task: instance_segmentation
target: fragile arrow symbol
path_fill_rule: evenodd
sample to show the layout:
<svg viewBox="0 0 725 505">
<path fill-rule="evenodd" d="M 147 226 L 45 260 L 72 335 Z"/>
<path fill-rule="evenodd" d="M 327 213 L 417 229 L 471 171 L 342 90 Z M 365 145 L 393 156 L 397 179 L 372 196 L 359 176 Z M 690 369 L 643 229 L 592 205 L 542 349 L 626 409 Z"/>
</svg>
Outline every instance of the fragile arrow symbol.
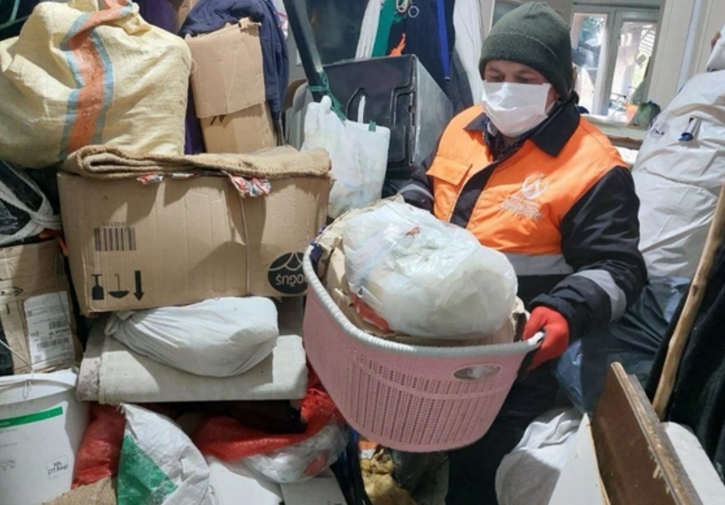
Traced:
<svg viewBox="0 0 725 505">
<path fill-rule="evenodd" d="M 142 276 L 141 271 L 136 270 L 138 271 L 135 271 L 135 291 L 134 295 L 139 301 L 143 298 L 144 294 L 143 290 L 142 289 Z"/>
</svg>

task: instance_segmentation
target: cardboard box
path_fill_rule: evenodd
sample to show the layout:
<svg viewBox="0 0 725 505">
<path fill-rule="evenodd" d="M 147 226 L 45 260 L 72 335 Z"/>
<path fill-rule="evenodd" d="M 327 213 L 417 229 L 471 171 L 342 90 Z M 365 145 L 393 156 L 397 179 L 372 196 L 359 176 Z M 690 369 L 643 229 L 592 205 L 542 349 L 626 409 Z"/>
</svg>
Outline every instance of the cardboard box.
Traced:
<svg viewBox="0 0 725 505">
<path fill-rule="evenodd" d="M 211 176 L 182 180 L 166 178 L 158 184 L 143 185 L 135 179 L 99 180 L 61 173 L 58 178 L 64 227 L 73 281 L 83 314 L 189 304 L 216 297 L 253 295 L 264 296 L 296 296 L 305 293 L 306 285 L 301 269 L 302 254 L 325 221 L 331 180 L 320 176 L 271 180 L 271 192 L 268 196 L 242 198 L 227 178 Z"/>
<path fill-rule="evenodd" d="M 200 120 L 207 153 L 249 153 L 278 145 L 274 125 L 266 100 L 263 63 L 258 24 L 243 20 L 239 24 L 226 27 L 215 32 L 187 39 L 195 65 L 191 80 L 197 116 Z"/>
<path fill-rule="evenodd" d="M 75 335 L 75 321 L 73 315 L 69 285 L 64 268 L 64 262 L 57 242 L 52 240 L 39 243 L 0 249 L 0 340 L 11 348 L 13 352 L 0 344 L 0 375 L 30 373 L 32 364 L 36 371 L 44 371 L 71 366 L 80 361 L 82 349 Z"/>
</svg>

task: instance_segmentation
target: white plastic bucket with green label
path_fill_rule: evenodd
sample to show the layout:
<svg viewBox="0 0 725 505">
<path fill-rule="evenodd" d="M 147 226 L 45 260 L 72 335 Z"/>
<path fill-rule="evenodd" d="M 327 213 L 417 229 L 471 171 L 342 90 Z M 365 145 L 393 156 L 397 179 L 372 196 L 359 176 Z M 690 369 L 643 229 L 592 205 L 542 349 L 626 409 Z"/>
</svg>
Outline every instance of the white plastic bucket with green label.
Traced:
<svg viewBox="0 0 725 505">
<path fill-rule="evenodd" d="M 71 489 L 75 457 L 88 422 L 88 406 L 75 400 L 77 373 L 71 369 L 50 373 L 36 373 L 31 380 L 31 375 L 19 375 L 0 378 L 0 504 L 25 505 L 39 505 L 52 500 Z"/>
</svg>

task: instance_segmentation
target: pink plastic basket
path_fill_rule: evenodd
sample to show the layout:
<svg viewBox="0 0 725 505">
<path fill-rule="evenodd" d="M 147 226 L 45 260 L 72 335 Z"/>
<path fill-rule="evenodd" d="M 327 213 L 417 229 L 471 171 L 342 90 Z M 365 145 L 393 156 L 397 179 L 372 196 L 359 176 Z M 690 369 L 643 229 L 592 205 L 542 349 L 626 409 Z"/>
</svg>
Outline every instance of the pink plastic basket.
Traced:
<svg viewBox="0 0 725 505">
<path fill-rule="evenodd" d="M 414 452 L 430 452 L 450 450 L 472 444 L 486 434 L 517 377 L 525 356 L 539 345 L 540 339 L 501 345 L 458 347 L 421 347 L 387 341 L 360 330 L 347 319 L 329 295 L 314 271 L 310 258 L 311 248 L 304 255 L 303 268 L 309 283 L 303 328 L 303 338 L 308 357 L 323 384 L 349 424 L 366 438 L 393 449 Z"/>
</svg>

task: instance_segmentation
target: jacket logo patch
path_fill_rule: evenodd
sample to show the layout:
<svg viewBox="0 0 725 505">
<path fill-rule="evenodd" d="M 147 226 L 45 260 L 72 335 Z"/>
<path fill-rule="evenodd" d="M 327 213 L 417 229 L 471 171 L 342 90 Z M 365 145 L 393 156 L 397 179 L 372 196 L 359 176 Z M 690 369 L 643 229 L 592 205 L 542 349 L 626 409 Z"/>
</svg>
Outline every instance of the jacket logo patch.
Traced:
<svg viewBox="0 0 725 505">
<path fill-rule="evenodd" d="M 527 177 L 523 183 L 519 192 L 511 196 L 506 197 L 501 204 L 502 209 L 527 218 L 533 220 L 538 220 L 542 218 L 541 205 L 536 201 L 548 188 L 548 183 L 542 174 L 537 174 Z"/>
</svg>

